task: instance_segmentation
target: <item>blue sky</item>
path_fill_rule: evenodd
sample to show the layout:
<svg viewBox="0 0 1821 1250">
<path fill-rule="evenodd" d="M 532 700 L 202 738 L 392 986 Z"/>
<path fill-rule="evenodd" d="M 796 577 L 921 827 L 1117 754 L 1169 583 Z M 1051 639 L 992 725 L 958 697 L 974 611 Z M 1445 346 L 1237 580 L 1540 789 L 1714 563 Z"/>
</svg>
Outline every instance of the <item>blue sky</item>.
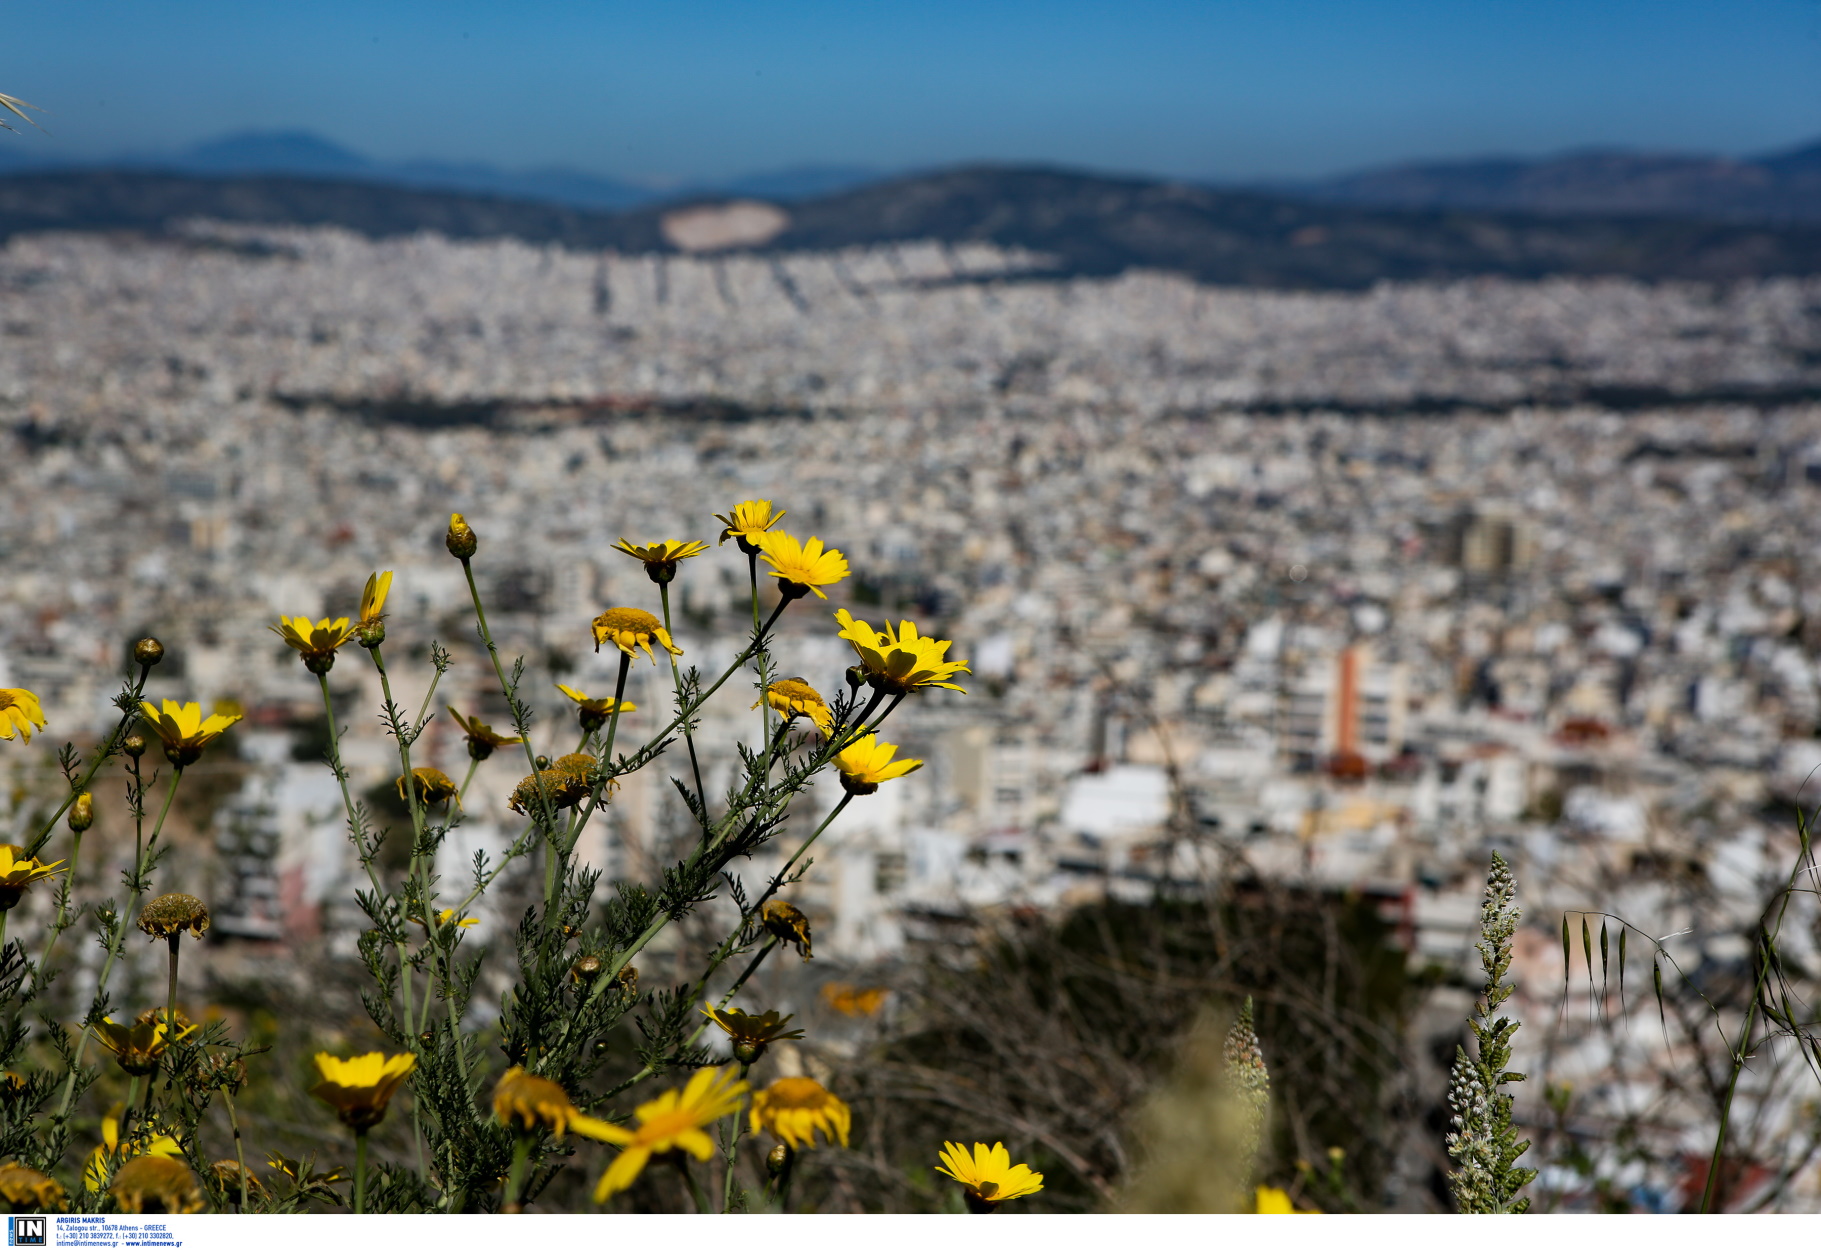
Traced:
<svg viewBox="0 0 1821 1250">
<path fill-rule="evenodd" d="M 0 89 L 48 108 L 52 142 L 72 155 L 174 149 L 233 130 L 305 128 L 376 157 L 481 160 L 512 166 L 565 164 L 613 176 L 704 178 L 818 162 L 904 168 L 978 159 L 1058 162 L 1092 168 L 1231 179 L 1317 175 L 1396 160 L 1608 146 L 1751 153 L 1821 138 L 1821 0 L 1452 0 L 1169 0 L 876 3 L 871 0 L 617 3 L 217 2 L 210 0 L 53 0 L 6 5 Z"/>
</svg>

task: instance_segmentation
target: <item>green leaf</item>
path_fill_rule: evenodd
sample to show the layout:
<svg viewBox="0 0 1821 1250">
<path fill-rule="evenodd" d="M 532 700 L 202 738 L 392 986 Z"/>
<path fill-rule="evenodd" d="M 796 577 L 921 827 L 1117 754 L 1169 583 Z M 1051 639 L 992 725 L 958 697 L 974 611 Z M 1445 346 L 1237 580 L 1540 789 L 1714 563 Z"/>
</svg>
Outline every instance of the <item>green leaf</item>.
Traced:
<svg viewBox="0 0 1821 1250">
<path fill-rule="evenodd" d="M 1657 957 L 1653 955 L 1653 977 L 1655 997 L 1659 1008 L 1660 1021 L 1667 1037 L 1666 1018 L 1664 1004 L 1662 975 L 1660 961 Z"/>
<path fill-rule="evenodd" d="M 1626 958 L 1628 929 L 1621 927 L 1618 946 L 1619 958 L 1619 988 L 1621 1000 L 1623 1000 L 1626 965 Z"/>
<path fill-rule="evenodd" d="M 1603 919 L 1600 934 L 1601 976 L 1602 989 L 1604 989 L 1608 979 L 1609 962 L 1608 931 L 1607 923 Z"/>
<path fill-rule="evenodd" d="M 1572 964 L 1570 931 L 1568 918 L 1565 912 L 1562 921 L 1561 935 L 1564 959 L 1565 995 L 1571 985 L 1572 977 Z"/>
<path fill-rule="evenodd" d="M 1590 986 L 1590 993 L 1594 992 L 1593 981 L 1593 957 L 1591 928 L 1585 913 L 1583 913 L 1581 927 L 1584 951 Z"/>
</svg>

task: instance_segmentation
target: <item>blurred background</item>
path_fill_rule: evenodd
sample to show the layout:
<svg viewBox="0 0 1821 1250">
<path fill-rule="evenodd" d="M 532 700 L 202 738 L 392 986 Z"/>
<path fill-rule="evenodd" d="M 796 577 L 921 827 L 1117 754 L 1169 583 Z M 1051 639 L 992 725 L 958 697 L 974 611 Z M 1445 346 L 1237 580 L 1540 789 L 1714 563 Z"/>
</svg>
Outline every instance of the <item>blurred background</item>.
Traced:
<svg viewBox="0 0 1821 1250">
<path fill-rule="evenodd" d="M 815 961 L 767 966 L 752 1001 L 814 1023 L 784 1062 L 829 1079 L 856 1107 L 856 1138 L 814 1180 L 826 1209 L 929 1206 L 928 1143 L 969 1133 L 1014 1144 L 1050 1177 L 1033 1210 L 1116 1205 L 1147 1157 L 1139 1111 L 1250 993 L 1276 1088 L 1265 1178 L 1328 1210 L 1442 1210 L 1446 1074 L 1480 978 L 1472 948 L 1489 852 L 1512 861 L 1529 924 L 1517 938 L 1519 1111 L 1542 1209 L 1679 1210 L 1700 1195 L 1727 1061 L 1711 1017 L 1749 1000 L 1753 925 L 1786 872 L 1821 751 L 1821 589 L 1807 584 L 1821 520 L 1821 3 L 1167 3 L 1118 4 L 57 4 L 10 11 L 0 90 L 39 107 L 0 141 L 0 684 L 36 691 L 52 727 L 0 755 L 19 822 L 57 791 L 53 744 L 103 735 L 131 639 L 155 631 L 171 650 L 152 692 L 245 711 L 180 800 L 178 869 L 204 880 L 218 920 L 184 992 L 272 1024 L 308 1001 L 319 1037 L 360 1036 L 354 876 L 314 681 L 266 627 L 278 614 L 347 615 L 369 571 L 396 568 L 391 637 L 419 658 L 402 697 L 422 697 L 432 641 L 456 655 L 439 695 L 499 726 L 508 720 L 441 538 L 451 510 L 468 515 L 501 649 L 525 656 L 542 751 L 575 731 L 557 682 L 608 695 L 616 666 L 590 649 L 589 618 L 652 591 L 614 539 L 715 538 L 714 511 L 765 497 L 850 557 L 854 577 L 785 614 L 782 667 L 834 693 L 848 659 L 827 610 L 916 621 L 972 665 L 968 695 L 933 692 L 893 718 L 901 751 L 928 763 L 842 815 L 794 898 L 816 924 Z M 1743 1085 L 1721 1192 L 1733 1210 L 1821 1206 L 1815 1078 L 1788 1041 L 1766 1042 Z M 751 619 L 743 558 L 723 549 L 682 565 L 680 642 L 706 672 L 738 653 Z M 662 778 L 639 773 L 587 854 L 610 877 L 649 878 L 689 821 Z M 332 674 L 354 780 L 377 806 L 393 783 L 376 689 L 350 664 Z M 1678 965 L 1658 1003 L 1634 938 L 1628 974 L 1559 937 L 1601 911 L 1663 936 Z M 443 872 L 508 842 L 515 765 L 484 764 Z M 750 701 L 743 687 L 705 722 L 708 754 L 729 762 Z M 1792 976 L 1821 974 L 1810 897 L 1785 932 Z M 425 736 L 434 764 L 466 768 L 461 730 L 445 716 Z M 633 696 L 656 729 L 668 678 L 636 667 Z M 510 904 L 483 916 L 478 939 L 509 937 Z M 94 836 L 123 859 L 118 802 Z M 336 1136 L 297 1122 L 292 1145 Z"/>
</svg>

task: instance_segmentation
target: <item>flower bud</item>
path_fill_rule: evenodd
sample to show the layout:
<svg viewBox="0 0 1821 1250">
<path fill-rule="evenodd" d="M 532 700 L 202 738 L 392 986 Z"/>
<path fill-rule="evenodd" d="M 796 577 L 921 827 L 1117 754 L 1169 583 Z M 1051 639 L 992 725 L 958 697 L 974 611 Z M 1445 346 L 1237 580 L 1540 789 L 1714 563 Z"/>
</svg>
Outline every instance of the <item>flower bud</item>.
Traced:
<svg viewBox="0 0 1821 1250">
<path fill-rule="evenodd" d="M 766 1156 L 765 1164 L 768 1176 L 775 1180 L 783 1175 L 788 1169 L 794 1157 L 794 1150 L 788 1143 L 778 1142 Z"/>
<path fill-rule="evenodd" d="M 164 658 L 165 650 L 162 644 L 156 638 L 148 636 L 139 640 L 134 646 L 133 653 L 135 661 L 141 665 L 148 668 L 157 665 Z"/>
<path fill-rule="evenodd" d="M 603 962 L 597 955 L 583 955 L 572 964 L 571 973 L 577 980 L 584 983 L 591 982 L 602 970 Z"/>
<path fill-rule="evenodd" d="M 478 546 L 478 538 L 461 513 L 452 513 L 450 523 L 445 538 L 445 544 L 450 553 L 458 559 L 467 560 L 476 553 Z"/>
<path fill-rule="evenodd" d="M 856 692 L 866 679 L 866 672 L 863 666 L 855 665 L 846 669 L 845 675 L 847 684 L 851 690 Z"/>
<path fill-rule="evenodd" d="M 81 834 L 92 826 L 94 817 L 92 794 L 86 791 L 79 794 L 70 807 L 67 819 L 68 826 L 73 833 Z"/>
<path fill-rule="evenodd" d="M 535 758 L 535 766 L 540 772 L 550 768 L 551 762 L 548 756 L 540 755 Z"/>
<path fill-rule="evenodd" d="M 142 735 L 135 733 L 127 736 L 122 743 L 122 749 L 128 756 L 136 759 L 143 756 L 147 748 L 146 740 Z"/>
</svg>

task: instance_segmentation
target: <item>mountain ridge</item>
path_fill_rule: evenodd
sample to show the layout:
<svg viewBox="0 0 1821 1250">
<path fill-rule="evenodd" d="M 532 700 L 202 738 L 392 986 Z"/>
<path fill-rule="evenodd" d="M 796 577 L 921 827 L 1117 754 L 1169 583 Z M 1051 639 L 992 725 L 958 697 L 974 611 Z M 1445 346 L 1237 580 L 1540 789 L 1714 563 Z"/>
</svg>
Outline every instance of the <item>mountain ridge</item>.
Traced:
<svg viewBox="0 0 1821 1250">
<path fill-rule="evenodd" d="M 1056 275 L 1112 275 L 1135 268 L 1176 271 L 1209 283 L 1297 289 L 1360 289 L 1380 282 L 1495 277 L 1531 279 L 1557 274 L 1710 281 L 1821 272 L 1821 225 L 1762 226 L 1644 216 L 1554 216 L 1458 211 L 1393 211 L 1038 166 L 974 165 L 897 178 L 778 207 L 784 224 L 755 251 L 824 250 L 926 239 L 948 244 L 986 242 L 1050 255 Z M 456 238 L 511 237 L 578 248 L 646 252 L 677 251 L 664 219 L 684 206 L 712 209 L 729 197 L 711 197 L 608 213 L 523 200 L 325 178 L 179 175 L 139 171 L 76 171 L 0 176 L 0 236 L 43 230 L 132 231 L 160 236 L 189 217 L 248 223 L 338 226 L 376 237 L 434 231 Z"/>
</svg>

